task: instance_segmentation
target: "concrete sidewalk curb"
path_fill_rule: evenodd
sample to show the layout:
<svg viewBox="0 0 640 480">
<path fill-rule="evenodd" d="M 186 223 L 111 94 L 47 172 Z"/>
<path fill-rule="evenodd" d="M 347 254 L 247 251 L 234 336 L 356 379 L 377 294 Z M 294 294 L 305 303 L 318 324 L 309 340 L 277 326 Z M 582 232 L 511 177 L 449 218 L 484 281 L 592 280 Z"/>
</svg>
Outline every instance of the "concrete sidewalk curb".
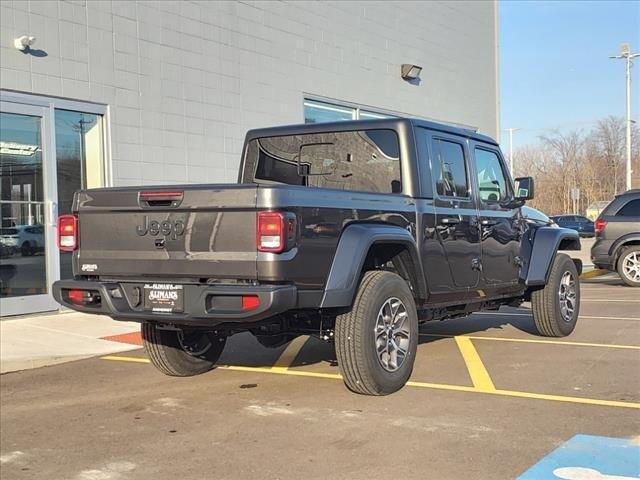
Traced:
<svg viewBox="0 0 640 480">
<path fill-rule="evenodd" d="M 139 328 L 137 323 L 115 321 L 107 317 L 71 312 L 49 314 L 8 319 L 0 321 L 0 373 L 5 373 L 57 364 L 95 356 L 127 351 L 140 347 L 134 345 L 117 342 L 102 338 L 128 333 Z"/>
</svg>

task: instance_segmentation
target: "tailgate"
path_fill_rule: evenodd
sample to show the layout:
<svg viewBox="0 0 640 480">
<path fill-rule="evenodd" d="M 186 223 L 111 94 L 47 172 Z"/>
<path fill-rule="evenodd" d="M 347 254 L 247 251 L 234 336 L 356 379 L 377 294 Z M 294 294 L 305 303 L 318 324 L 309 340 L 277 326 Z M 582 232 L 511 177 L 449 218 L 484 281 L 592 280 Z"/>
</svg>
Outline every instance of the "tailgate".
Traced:
<svg viewBox="0 0 640 480">
<path fill-rule="evenodd" d="M 74 257 L 74 272 L 79 275 L 185 277 L 232 279 L 256 279 L 256 185 L 188 185 L 188 186 L 119 188 L 88 190 L 77 193 L 75 205 L 78 211 L 79 223 L 79 249 Z"/>
</svg>

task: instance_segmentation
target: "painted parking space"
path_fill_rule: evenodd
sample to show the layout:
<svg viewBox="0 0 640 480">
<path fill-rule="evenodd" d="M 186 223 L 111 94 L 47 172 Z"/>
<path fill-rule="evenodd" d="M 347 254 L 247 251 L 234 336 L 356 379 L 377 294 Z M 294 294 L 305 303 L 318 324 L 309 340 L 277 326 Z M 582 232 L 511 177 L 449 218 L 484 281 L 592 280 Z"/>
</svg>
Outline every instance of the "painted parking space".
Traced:
<svg viewBox="0 0 640 480">
<path fill-rule="evenodd" d="M 637 480 L 640 476 L 640 438 L 628 439 L 578 434 L 546 456 L 516 479 L 519 480 Z"/>
<path fill-rule="evenodd" d="M 527 368 L 517 372 L 522 365 L 510 359 L 505 365 L 504 358 L 510 355 L 493 348 L 480 355 L 475 342 L 509 344 L 528 347 L 533 346 L 525 342 L 508 342 L 503 338 L 494 341 L 490 337 L 477 339 L 462 334 L 445 340 L 454 340 L 453 349 L 449 349 L 448 359 L 458 359 L 466 368 L 466 375 L 455 375 L 455 381 L 451 375 L 444 381 L 430 381 L 424 372 L 430 369 L 424 362 L 430 358 L 427 351 L 432 345 L 421 345 L 415 370 L 408 387 L 476 393 L 536 400 L 620 408 L 640 409 L 640 398 L 633 393 L 637 385 L 624 379 L 634 378 L 629 375 L 611 377 L 607 375 L 610 364 L 598 378 L 614 379 L 616 383 L 608 388 L 583 391 L 582 387 L 566 390 L 566 379 L 560 376 L 556 378 L 543 370 L 542 378 L 536 374 L 535 361 L 544 362 L 544 356 L 530 352 L 525 357 L 528 363 Z M 242 334 L 232 338 L 220 361 L 220 369 L 224 370 L 340 380 L 340 373 L 329 345 L 308 337 L 299 337 L 292 342 L 276 349 L 263 348 L 250 334 Z M 106 356 L 106 360 L 137 363 L 149 361 L 145 358 L 124 356 Z M 504 374 L 515 372 L 518 380 L 526 373 L 526 388 L 521 388 L 522 382 L 504 381 Z M 545 346 L 577 348 L 569 342 L 557 341 L 553 343 L 533 344 L 534 347 Z M 625 349 L 611 348 L 615 354 L 631 352 L 635 354 L 638 350 L 632 345 L 624 345 Z M 487 352 L 497 356 L 497 361 L 488 369 L 482 357 L 490 356 Z M 621 364 L 634 369 L 636 356 Z M 560 350 L 554 349 L 544 354 L 548 357 L 551 353 L 565 355 Z M 578 368 L 588 362 L 575 362 Z M 492 377 L 501 379 L 496 385 Z M 607 349 L 608 345 L 598 345 L 602 349 Z M 245 354 L 251 350 L 251 357 Z M 612 399 L 611 391 L 616 392 Z"/>
<path fill-rule="evenodd" d="M 640 379 L 635 374 L 640 356 L 640 316 L 636 312 L 637 301 L 627 288 L 608 284 L 603 285 L 589 284 L 582 297 L 590 315 L 582 315 L 575 332 L 567 338 L 544 338 L 536 334 L 529 304 L 524 304 L 521 308 L 504 307 L 497 311 L 479 313 L 463 318 L 421 325 L 418 352 L 409 388 L 440 390 L 500 396 L 539 401 L 632 409 L 640 409 Z M 249 332 L 231 337 L 220 359 L 221 369 L 249 373 L 285 375 L 303 382 L 307 379 L 324 379 L 341 380 L 333 345 L 314 338 L 303 336 L 275 349 L 264 348 Z M 620 290 L 624 295 L 604 305 L 609 290 Z M 111 340 L 137 342 L 140 336 L 132 335 Z M 108 358 L 126 363 L 129 355 Z M 149 361 L 137 359 L 132 362 Z"/>
</svg>

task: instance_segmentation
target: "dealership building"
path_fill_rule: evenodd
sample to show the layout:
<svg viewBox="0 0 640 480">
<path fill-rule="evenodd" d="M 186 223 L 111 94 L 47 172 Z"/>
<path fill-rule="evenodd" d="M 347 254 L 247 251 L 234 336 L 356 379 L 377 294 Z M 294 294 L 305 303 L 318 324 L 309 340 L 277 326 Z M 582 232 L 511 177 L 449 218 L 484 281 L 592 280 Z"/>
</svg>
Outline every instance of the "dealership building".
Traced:
<svg viewBox="0 0 640 480">
<path fill-rule="evenodd" d="M 52 281 L 71 275 L 68 254 L 59 254 L 55 244 L 56 216 L 69 211 L 73 192 L 81 188 L 134 185 L 235 182 L 245 133 L 250 128 L 287 124 L 400 116 L 418 117 L 464 125 L 496 137 L 499 131 L 498 102 L 498 30 L 496 1 L 443 2 L 279 1 L 216 2 L 196 1 L 26 1 L 0 2 L 0 312 L 3 316 L 58 310 L 50 294 Z"/>
</svg>

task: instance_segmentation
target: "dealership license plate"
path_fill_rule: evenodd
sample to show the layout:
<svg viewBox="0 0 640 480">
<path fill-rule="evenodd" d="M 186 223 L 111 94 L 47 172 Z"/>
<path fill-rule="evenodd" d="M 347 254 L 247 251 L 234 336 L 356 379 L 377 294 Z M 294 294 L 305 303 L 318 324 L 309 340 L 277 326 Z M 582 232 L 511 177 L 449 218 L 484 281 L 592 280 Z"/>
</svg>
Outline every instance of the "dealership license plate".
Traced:
<svg viewBox="0 0 640 480">
<path fill-rule="evenodd" d="M 144 308 L 149 311 L 161 313 L 166 313 L 183 312 L 184 304 L 183 285 L 167 284 L 144 284 Z"/>
</svg>

